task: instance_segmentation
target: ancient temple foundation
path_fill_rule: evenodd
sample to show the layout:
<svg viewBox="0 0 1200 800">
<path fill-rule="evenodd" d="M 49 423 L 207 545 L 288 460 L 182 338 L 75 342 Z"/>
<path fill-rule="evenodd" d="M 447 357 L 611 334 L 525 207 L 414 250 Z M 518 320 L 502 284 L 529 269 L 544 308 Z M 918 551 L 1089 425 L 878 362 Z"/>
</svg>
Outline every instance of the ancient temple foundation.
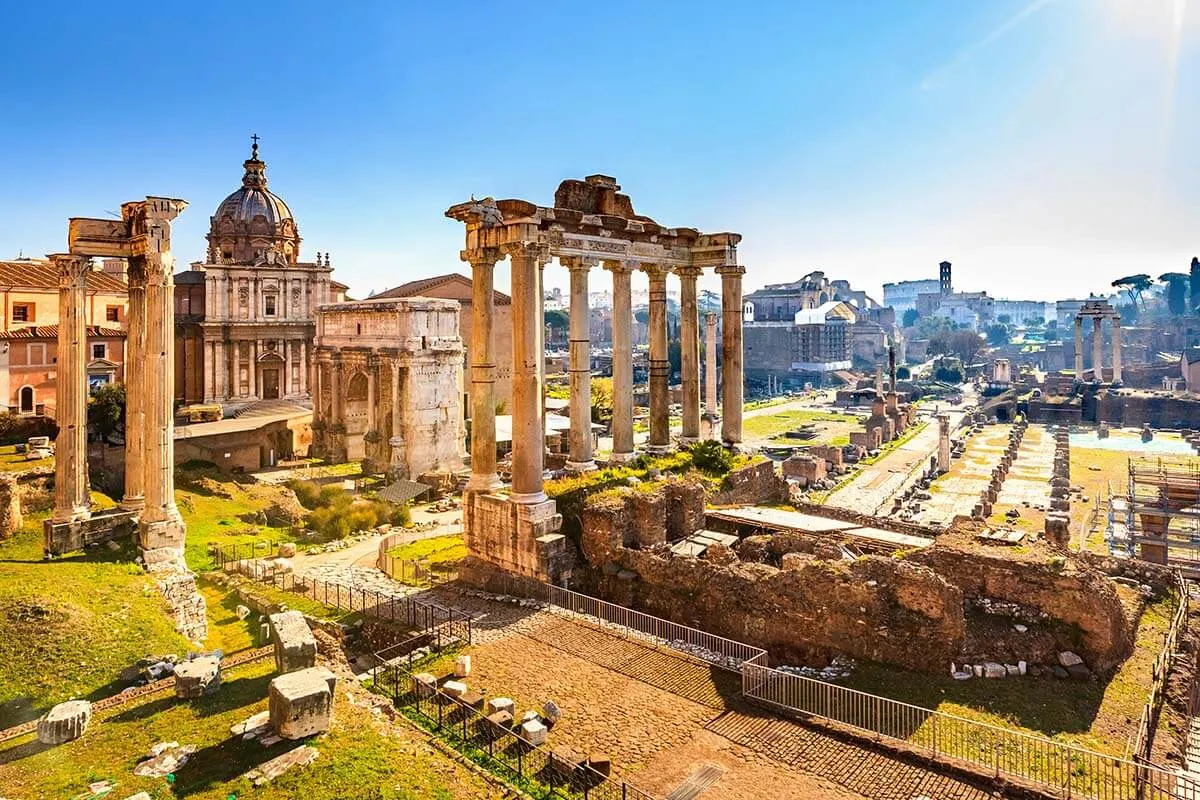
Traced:
<svg viewBox="0 0 1200 800">
<path fill-rule="evenodd" d="M 73 218 L 69 224 L 69 253 L 49 256 L 60 272 L 60 306 L 58 386 L 55 492 L 55 507 L 44 528 L 46 556 L 58 554 L 135 527 L 144 565 L 156 576 L 180 631 L 192 641 L 206 638 L 205 604 L 183 559 L 185 527 L 174 500 L 174 311 L 173 288 L 174 259 L 170 246 L 171 223 L 187 205 L 183 200 L 149 196 L 146 200 L 124 203 L 120 220 Z M 125 490 L 119 509 L 92 514 L 87 463 L 87 343 L 84 323 L 87 279 L 93 257 L 123 258 L 128 261 L 129 299 Z"/>
<path fill-rule="evenodd" d="M 473 555 L 492 565 L 527 578 L 558 581 L 570 574 L 573 549 L 558 531 L 562 519 L 543 489 L 544 442 L 541 299 L 541 271 L 555 257 L 571 272 L 570 439 L 568 470 L 582 472 L 596 467 L 591 447 L 590 372 L 587 324 L 588 273 L 598 265 L 611 273 L 613 288 L 613 464 L 634 458 L 631 280 L 633 270 L 643 271 L 650 280 L 650 453 L 670 450 L 667 282 L 672 273 L 681 281 L 682 443 L 698 441 L 701 435 L 701 370 L 697 280 L 709 268 L 721 275 L 724 361 L 722 441 L 732 447 L 740 444 L 743 383 L 741 279 L 745 269 L 737 264 L 736 247 L 742 237 L 734 233 L 703 234 L 692 228 L 668 228 L 634 212 L 631 201 L 611 177 L 596 175 L 560 183 L 552 208 L 520 200 L 474 200 L 451 207 L 445 215 L 466 225 L 466 243 L 460 257 L 471 265 L 473 278 L 470 368 L 472 387 L 472 467 L 465 505 L 466 542 Z M 511 261 L 513 334 L 512 395 L 512 484 L 504 493 L 496 473 L 494 396 L 495 344 L 491 322 L 494 265 L 507 256 Z M 709 322 L 709 417 L 715 417 L 715 322 Z"/>
</svg>

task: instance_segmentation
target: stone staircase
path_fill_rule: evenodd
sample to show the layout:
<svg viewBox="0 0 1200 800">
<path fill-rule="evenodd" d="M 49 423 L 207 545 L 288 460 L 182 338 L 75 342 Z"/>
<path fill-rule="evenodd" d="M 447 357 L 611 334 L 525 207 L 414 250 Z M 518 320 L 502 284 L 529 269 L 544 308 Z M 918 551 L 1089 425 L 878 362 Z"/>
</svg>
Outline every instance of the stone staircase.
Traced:
<svg viewBox="0 0 1200 800">
<path fill-rule="evenodd" d="M 236 418 L 276 416 L 292 412 L 310 410 L 304 406 L 289 400 L 262 400 L 239 408 L 233 415 Z"/>
</svg>

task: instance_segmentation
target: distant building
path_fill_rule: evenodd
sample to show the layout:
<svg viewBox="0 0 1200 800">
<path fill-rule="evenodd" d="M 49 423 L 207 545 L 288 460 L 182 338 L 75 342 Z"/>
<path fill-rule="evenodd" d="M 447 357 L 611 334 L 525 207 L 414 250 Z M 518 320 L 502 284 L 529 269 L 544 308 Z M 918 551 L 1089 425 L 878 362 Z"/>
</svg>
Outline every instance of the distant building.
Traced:
<svg viewBox="0 0 1200 800">
<path fill-rule="evenodd" d="M 823 271 L 813 271 L 795 282 L 767 285 L 744 296 L 745 302 L 753 305 L 753 316 L 756 321 L 790 321 L 800 311 L 819 307 L 830 301 L 847 302 L 857 310 L 865 311 L 871 308 L 880 308 L 879 304 L 864 292 L 851 289 L 849 282 L 844 280 L 829 281 Z"/>
<path fill-rule="evenodd" d="M 853 361 L 853 327 L 857 319 L 853 306 L 841 301 L 829 300 L 817 307 L 798 310 L 787 320 L 772 319 L 760 320 L 756 312 L 753 320 L 745 321 L 743 327 L 745 372 L 748 381 L 776 380 L 784 387 L 798 387 L 807 382 L 819 385 L 841 382 L 833 378 L 833 373 L 851 368 Z"/>
<path fill-rule="evenodd" d="M 974 292 L 970 293 L 955 293 L 941 296 L 935 306 L 922 314 L 922 316 L 939 317 L 948 319 L 957 326 L 978 330 L 985 326 L 995 319 L 994 310 L 994 299 L 988 296 L 986 292 Z"/>
<path fill-rule="evenodd" d="M 56 407 L 57 345 L 59 314 L 59 278 L 57 270 L 48 260 L 19 258 L 0 262 L 0 292 L 3 298 L 3 317 L 0 326 L 0 409 L 17 414 L 54 416 Z M 85 309 L 88 343 L 88 378 L 90 388 L 124 380 L 124 355 L 128 289 L 118 270 L 114 270 L 94 268 L 86 277 L 87 299 Z"/>
<path fill-rule="evenodd" d="M 996 299 L 993 303 L 992 311 L 998 321 L 1001 316 L 1007 316 L 1013 324 L 1023 326 L 1039 321 L 1048 322 L 1051 317 L 1049 316 L 1050 304 L 1042 301 L 1028 301 Z"/>
<path fill-rule="evenodd" d="M 914 308 L 920 310 L 921 298 L 925 297 L 925 302 L 930 308 L 935 307 L 939 298 L 953 293 L 952 280 L 952 266 L 950 262 L 944 261 L 939 263 L 939 278 L 904 281 L 883 284 L 883 305 L 892 307 L 900 318 L 907 311 Z"/>
<path fill-rule="evenodd" d="M 1196 393 L 1200 393 L 1200 347 L 1190 347 L 1183 350 L 1180 361 L 1181 372 L 1187 391 Z"/>
</svg>

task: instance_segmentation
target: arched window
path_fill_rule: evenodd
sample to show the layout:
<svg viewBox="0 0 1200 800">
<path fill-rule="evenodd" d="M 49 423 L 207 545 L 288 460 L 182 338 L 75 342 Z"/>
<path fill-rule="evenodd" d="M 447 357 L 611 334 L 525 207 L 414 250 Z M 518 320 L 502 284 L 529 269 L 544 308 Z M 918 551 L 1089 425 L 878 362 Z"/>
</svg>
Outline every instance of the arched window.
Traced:
<svg viewBox="0 0 1200 800">
<path fill-rule="evenodd" d="M 25 414 L 30 414 L 34 413 L 35 407 L 34 387 L 30 386 L 23 386 L 19 391 L 19 412 Z"/>
<path fill-rule="evenodd" d="M 367 398 L 368 382 L 365 374 L 358 372 L 350 380 L 347 389 L 347 394 L 346 399 L 350 401 L 365 401 Z"/>
</svg>

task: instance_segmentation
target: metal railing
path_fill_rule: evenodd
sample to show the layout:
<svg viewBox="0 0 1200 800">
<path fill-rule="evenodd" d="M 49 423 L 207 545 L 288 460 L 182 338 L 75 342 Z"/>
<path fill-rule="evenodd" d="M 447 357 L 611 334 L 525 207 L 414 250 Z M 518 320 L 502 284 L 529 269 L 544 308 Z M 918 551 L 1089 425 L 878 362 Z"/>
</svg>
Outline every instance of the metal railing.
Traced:
<svg viewBox="0 0 1200 800">
<path fill-rule="evenodd" d="M 283 591 L 306 597 L 325 606 L 385 621 L 401 624 L 424 633 L 437 632 L 441 635 L 456 638 L 468 644 L 472 641 L 472 620 L 470 615 L 431 601 L 412 596 L 388 593 L 297 574 L 281 568 L 270 560 L 270 555 L 249 559 L 236 557 L 233 553 L 271 551 L 271 548 L 257 548 L 252 544 L 232 546 L 228 554 L 219 549 L 215 558 L 224 571 L 234 571 Z"/>
<path fill-rule="evenodd" d="M 1179 596 L 1179 603 L 1172 618 L 1168 631 L 1164 636 L 1163 644 L 1152 665 L 1150 694 L 1142 710 L 1137 731 L 1129 746 L 1133 760 L 1150 761 L 1153 740 L 1151 732 L 1155 725 L 1164 697 L 1167 676 L 1176 648 L 1180 632 L 1186 630 L 1189 605 L 1188 587 L 1180 572 L 1175 571 L 1176 589 Z"/>
<path fill-rule="evenodd" d="M 517 733 L 522 729 L 493 721 L 478 710 L 446 695 L 439 687 L 419 692 L 414 690 L 412 673 L 395 659 L 380 659 L 373 679 L 376 690 L 386 693 L 398 708 L 412 712 L 439 737 L 464 754 L 485 763 L 489 769 L 513 780 L 528 793 L 556 800 L 654 800 L 653 796 L 617 777 L 608 777 L 593 769 L 586 763 L 574 763 L 561 751 L 530 744 Z"/>
<path fill-rule="evenodd" d="M 724 669 L 737 672 L 744 662 L 766 663 L 766 654 L 763 649 L 660 618 L 557 586 L 546 584 L 548 603 L 551 609 L 592 618 L 602 626 L 616 628 L 627 638 L 631 635 L 653 644 L 664 645 L 702 659 Z"/>
</svg>

